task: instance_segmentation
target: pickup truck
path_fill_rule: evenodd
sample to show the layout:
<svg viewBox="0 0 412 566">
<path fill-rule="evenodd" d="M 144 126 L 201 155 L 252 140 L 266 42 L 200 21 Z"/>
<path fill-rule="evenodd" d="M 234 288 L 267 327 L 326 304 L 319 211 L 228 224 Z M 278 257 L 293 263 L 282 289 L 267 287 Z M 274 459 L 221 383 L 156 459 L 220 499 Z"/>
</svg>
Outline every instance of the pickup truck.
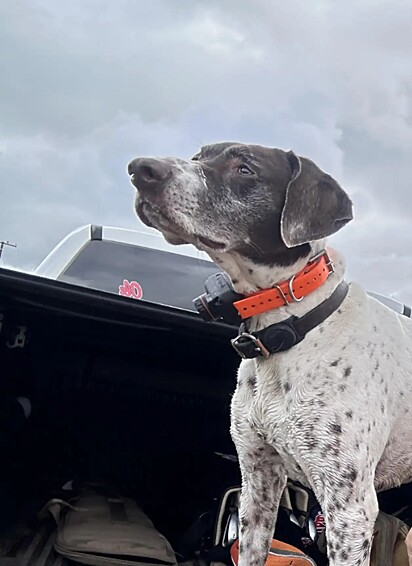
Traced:
<svg viewBox="0 0 412 566">
<path fill-rule="evenodd" d="M 138 500 L 161 532 L 176 546 L 195 519 L 211 508 L 227 487 L 240 484 L 238 468 L 233 461 L 234 448 L 229 435 L 229 407 L 239 359 L 229 344 L 237 329 L 221 323 L 205 324 L 195 311 L 191 300 L 203 292 L 204 281 L 218 270 L 208 257 L 188 246 L 172 247 L 156 235 L 100 226 L 86 226 L 69 235 L 51 252 L 33 274 L 0 268 L 0 502 L 0 564 L 52 566 L 60 561 L 45 551 L 45 539 L 37 533 L 36 513 L 49 498 L 64 496 L 64 490 L 87 481 L 109 484 Z M 395 491 L 382 502 L 389 513 L 403 507 L 402 495 Z M 410 316 L 410 308 L 390 299 L 376 297 L 396 311 Z M 205 534 L 210 543 L 213 533 Z"/>
</svg>

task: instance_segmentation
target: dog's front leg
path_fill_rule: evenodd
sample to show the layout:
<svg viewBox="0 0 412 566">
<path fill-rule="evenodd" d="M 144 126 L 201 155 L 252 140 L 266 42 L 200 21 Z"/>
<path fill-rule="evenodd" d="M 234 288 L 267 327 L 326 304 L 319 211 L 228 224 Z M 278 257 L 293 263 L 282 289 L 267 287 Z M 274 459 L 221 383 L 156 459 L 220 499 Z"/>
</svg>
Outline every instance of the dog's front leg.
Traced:
<svg viewBox="0 0 412 566">
<path fill-rule="evenodd" d="M 324 478 L 323 487 L 318 490 L 317 497 L 325 515 L 329 566 L 370 566 L 370 555 L 374 525 L 378 512 L 378 504 L 375 490 L 373 484 L 373 478 L 370 478 L 369 484 L 359 485 L 355 483 L 347 485 L 343 488 L 333 483 L 330 478 Z M 362 474 L 361 470 L 355 473 L 354 468 L 349 468 L 348 475 Z"/>
<path fill-rule="evenodd" d="M 248 410 L 254 397 L 255 382 L 253 371 L 253 366 L 244 364 L 239 374 L 238 386 L 232 400 L 231 421 L 231 434 L 237 450 L 242 478 L 242 489 L 240 507 L 239 566 L 264 566 L 274 531 L 280 499 L 286 484 L 286 474 L 279 456 L 275 449 L 265 441 L 252 426 L 248 419 Z"/>
<path fill-rule="evenodd" d="M 257 445 L 254 450 L 239 457 L 242 474 L 242 489 L 240 505 L 239 566 L 264 566 L 273 536 L 278 510 L 279 502 L 286 483 L 286 476 L 282 465 L 277 462 L 278 456 L 270 446 L 265 447 Z"/>
</svg>

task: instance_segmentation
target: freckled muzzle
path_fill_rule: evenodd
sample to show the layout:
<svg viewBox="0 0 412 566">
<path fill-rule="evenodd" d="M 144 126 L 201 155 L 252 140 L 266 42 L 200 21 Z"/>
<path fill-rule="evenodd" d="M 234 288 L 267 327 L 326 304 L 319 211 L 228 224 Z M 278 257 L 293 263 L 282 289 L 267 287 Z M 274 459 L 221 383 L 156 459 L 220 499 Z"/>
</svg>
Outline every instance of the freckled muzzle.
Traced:
<svg viewBox="0 0 412 566">
<path fill-rule="evenodd" d="M 207 180 L 201 166 L 197 163 L 171 158 L 158 159 L 154 158 L 136 158 L 129 163 L 128 172 L 132 183 L 137 190 L 135 205 L 136 212 L 141 221 L 148 226 L 158 229 L 171 244 L 191 243 L 200 249 L 218 251 L 227 249 L 227 243 L 217 239 L 208 222 L 202 221 L 204 214 L 199 209 L 199 199 L 201 194 L 207 192 Z"/>
<path fill-rule="evenodd" d="M 179 227 L 173 218 L 173 210 L 166 204 L 167 198 L 168 188 L 173 179 L 174 175 L 173 163 L 167 159 L 145 158 L 136 158 L 128 164 L 128 172 L 131 182 L 137 190 L 135 205 L 136 212 L 141 221 L 146 225 L 160 230 L 169 242 L 172 238 L 173 243 L 186 243 L 180 236 L 182 235 Z"/>
</svg>

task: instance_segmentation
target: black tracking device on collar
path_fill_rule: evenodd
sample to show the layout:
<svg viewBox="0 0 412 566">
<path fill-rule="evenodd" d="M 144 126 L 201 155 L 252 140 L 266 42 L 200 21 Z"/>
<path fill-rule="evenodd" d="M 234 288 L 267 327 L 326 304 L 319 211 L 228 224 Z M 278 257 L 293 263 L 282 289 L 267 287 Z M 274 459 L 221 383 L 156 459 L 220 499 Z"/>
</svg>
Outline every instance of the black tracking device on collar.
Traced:
<svg viewBox="0 0 412 566">
<path fill-rule="evenodd" d="M 194 299 L 193 304 L 200 315 L 206 322 L 219 321 L 223 321 L 228 324 L 239 325 L 241 318 L 233 303 L 245 297 L 239 294 L 234 289 L 229 276 L 226 273 L 220 272 L 209 277 L 205 283 L 205 293 Z"/>
</svg>

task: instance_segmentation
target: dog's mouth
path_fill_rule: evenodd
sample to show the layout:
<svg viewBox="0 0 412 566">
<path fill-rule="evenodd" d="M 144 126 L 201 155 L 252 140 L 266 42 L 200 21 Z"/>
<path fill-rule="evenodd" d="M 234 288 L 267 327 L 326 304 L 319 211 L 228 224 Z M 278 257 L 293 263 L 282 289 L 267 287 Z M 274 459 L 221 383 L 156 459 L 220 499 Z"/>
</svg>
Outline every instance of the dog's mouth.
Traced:
<svg viewBox="0 0 412 566">
<path fill-rule="evenodd" d="M 217 241 L 214 240 L 203 236 L 195 235 L 196 240 L 205 246 L 205 247 L 215 251 L 221 251 L 228 247 L 225 243 Z"/>
<path fill-rule="evenodd" d="M 221 251 L 227 248 L 227 244 L 202 235 L 186 233 L 181 227 L 162 210 L 157 206 L 140 198 L 136 204 L 136 211 L 138 216 L 145 225 L 149 227 L 154 228 L 160 231 L 168 242 L 175 245 L 182 244 L 192 244 L 198 247 L 203 247 L 215 251 Z"/>
<path fill-rule="evenodd" d="M 136 203 L 136 212 L 141 221 L 147 226 L 153 228 L 157 228 L 151 218 L 153 214 L 153 208 L 146 202 L 140 199 Z M 160 216 L 160 212 L 159 210 L 158 216 Z"/>
<path fill-rule="evenodd" d="M 175 223 L 158 207 L 151 204 L 143 200 L 139 199 L 136 205 L 136 212 L 141 221 L 147 226 L 159 230 L 168 242 L 174 245 L 178 245 L 190 243 L 188 238 L 184 236 L 181 230 L 179 230 Z"/>
</svg>

